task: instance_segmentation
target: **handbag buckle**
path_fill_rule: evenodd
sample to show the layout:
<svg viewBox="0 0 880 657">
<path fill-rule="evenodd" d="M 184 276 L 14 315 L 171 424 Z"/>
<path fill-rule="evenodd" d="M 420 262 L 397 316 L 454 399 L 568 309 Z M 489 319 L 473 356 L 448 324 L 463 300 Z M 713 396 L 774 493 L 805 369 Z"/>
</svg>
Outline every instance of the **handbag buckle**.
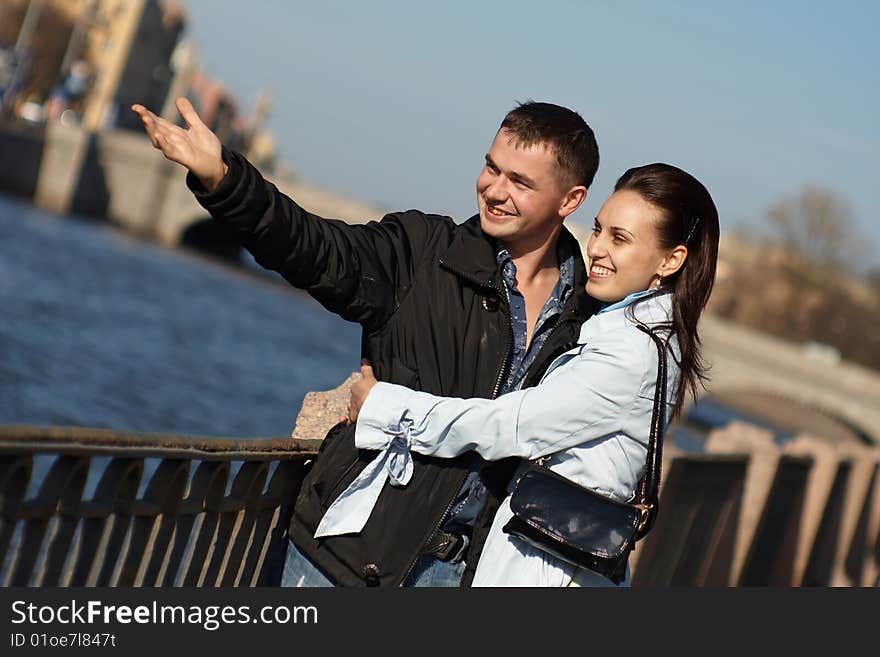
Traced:
<svg viewBox="0 0 880 657">
<path fill-rule="evenodd" d="M 653 508 L 654 504 L 648 504 L 642 503 L 640 504 L 634 504 L 632 505 L 640 510 L 640 517 L 639 522 L 637 528 L 637 534 L 641 534 L 645 527 L 649 518 L 650 512 Z"/>
</svg>

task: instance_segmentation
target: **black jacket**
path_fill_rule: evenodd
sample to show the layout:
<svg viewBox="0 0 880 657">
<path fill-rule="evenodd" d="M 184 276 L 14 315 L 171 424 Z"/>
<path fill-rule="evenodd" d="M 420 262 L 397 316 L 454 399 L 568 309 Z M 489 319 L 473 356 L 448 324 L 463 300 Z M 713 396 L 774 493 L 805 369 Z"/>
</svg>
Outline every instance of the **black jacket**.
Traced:
<svg viewBox="0 0 880 657">
<path fill-rule="evenodd" d="M 282 194 L 240 155 L 223 151 L 230 171 L 215 191 L 206 195 L 192 176 L 189 183 L 203 207 L 232 230 L 262 267 L 280 272 L 292 285 L 306 290 L 327 309 L 363 326 L 362 355 L 372 362 L 377 379 L 440 395 L 462 398 L 495 396 L 505 374 L 512 338 L 509 311 L 492 240 L 482 233 L 478 216 L 458 225 L 451 218 L 411 211 L 386 215 L 381 221 L 355 226 L 311 215 Z M 298 547 L 339 585 L 400 585 L 410 573 L 430 536 L 440 526 L 467 474 L 468 457 L 444 460 L 414 454 L 414 473 L 407 487 L 385 486 L 362 533 L 315 540 L 312 536 L 326 509 L 376 455 L 354 447 L 354 427 L 339 424 L 328 432 L 315 462 L 302 484 L 288 533 Z M 554 357 L 574 345 L 581 325 L 597 308 L 585 292 L 586 270 L 575 240 L 566 229 L 559 238 L 571 241 L 576 258 L 575 290 L 526 376 L 525 385 L 534 385 Z M 469 583 L 486 535 L 515 465 L 511 459 L 486 466 L 482 474 L 489 492 L 488 501 L 473 531 L 463 583 Z"/>
</svg>

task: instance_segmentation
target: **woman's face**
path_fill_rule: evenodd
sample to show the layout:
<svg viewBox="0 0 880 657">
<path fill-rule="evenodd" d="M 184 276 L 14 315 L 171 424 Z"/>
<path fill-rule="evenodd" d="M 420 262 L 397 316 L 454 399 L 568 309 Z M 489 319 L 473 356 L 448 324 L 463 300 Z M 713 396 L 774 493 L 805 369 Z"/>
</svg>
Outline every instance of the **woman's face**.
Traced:
<svg viewBox="0 0 880 657">
<path fill-rule="evenodd" d="M 663 271 L 667 258 L 667 251 L 660 248 L 655 226 L 661 215 L 660 210 L 646 201 L 636 191 L 622 190 L 611 195 L 602 206 L 595 220 L 593 232 L 588 242 L 587 251 L 589 278 L 586 289 L 591 296 L 602 301 L 615 302 L 632 293 L 645 290 L 657 283 L 657 275 Z"/>
</svg>

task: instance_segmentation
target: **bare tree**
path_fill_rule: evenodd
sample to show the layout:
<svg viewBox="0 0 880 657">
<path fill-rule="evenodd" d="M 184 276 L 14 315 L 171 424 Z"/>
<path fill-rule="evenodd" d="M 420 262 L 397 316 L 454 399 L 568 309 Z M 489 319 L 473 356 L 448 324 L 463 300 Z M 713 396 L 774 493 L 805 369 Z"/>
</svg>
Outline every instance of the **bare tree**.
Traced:
<svg viewBox="0 0 880 657">
<path fill-rule="evenodd" d="M 776 231 L 784 246 L 810 266 L 826 266 L 851 268 L 850 264 L 860 260 L 864 254 L 865 243 L 853 226 L 851 211 L 847 203 L 828 189 L 813 185 L 805 186 L 797 196 L 781 200 L 770 208 L 766 214 L 769 223 Z"/>
</svg>

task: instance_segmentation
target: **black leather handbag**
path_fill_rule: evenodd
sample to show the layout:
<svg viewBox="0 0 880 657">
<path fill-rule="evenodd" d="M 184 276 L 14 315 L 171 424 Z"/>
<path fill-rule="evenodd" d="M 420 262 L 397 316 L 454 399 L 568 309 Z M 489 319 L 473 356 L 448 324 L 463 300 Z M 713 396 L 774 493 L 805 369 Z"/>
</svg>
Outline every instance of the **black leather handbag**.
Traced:
<svg viewBox="0 0 880 657">
<path fill-rule="evenodd" d="M 658 349 L 658 374 L 651 423 L 645 473 L 631 501 L 626 503 L 617 501 L 582 486 L 537 463 L 520 477 L 512 494 L 510 504 L 514 516 L 503 527 L 503 532 L 515 536 L 536 548 L 574 565 L 591 570 L 618 584 L 624 579 L 628 557 L 636 542 L 648 533 L 656 516 L 662 457 L 662 436 L 665 419 L 667 370 L 666 348 L 662 340 L 649 329 L 640 325 L 641 329 L 653 339 Z"/>
</svg>

